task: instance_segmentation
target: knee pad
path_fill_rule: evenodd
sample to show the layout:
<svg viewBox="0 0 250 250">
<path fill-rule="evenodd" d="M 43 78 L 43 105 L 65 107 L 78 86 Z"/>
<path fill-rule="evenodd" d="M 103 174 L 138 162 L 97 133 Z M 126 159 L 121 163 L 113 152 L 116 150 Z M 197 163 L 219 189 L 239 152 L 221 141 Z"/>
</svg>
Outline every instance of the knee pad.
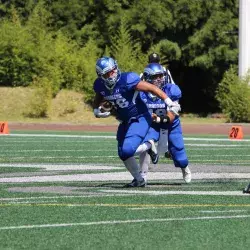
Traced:
<svg viewBox="0 0 250 250">
<path fill-rule="evenodd" d="M 179 160 L 180 159 L 174 161 L 176 167 L 184 168 L 187 167 L 189 162 L 188 163 L 188 159 L 183 159 Z"/>
<path fill-rule="evenodd" d="M 133 156 L 134 156 L 136 150 L 132 145 L 131 143 L 125 143 L 122 145 L 123 146 L 119 148 L 118 153 L 119 156 L 122 161 L 124 161 Z"/>
</svg>

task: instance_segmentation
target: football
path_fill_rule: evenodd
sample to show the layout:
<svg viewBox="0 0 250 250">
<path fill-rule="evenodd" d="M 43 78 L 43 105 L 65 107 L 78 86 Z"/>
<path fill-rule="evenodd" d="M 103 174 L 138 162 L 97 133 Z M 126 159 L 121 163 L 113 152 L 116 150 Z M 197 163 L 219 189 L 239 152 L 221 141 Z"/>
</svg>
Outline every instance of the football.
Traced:
<svg viewBox="0 0 250 250">
<path fill-rule="evenodd" d="M 108 112 L 112 110 L 113 108 L 113 104 L 110 102 L 106 100 L 104 100 L 104 101 L 100 103 L 100 108 L 102 112 Z"/>
</svg>

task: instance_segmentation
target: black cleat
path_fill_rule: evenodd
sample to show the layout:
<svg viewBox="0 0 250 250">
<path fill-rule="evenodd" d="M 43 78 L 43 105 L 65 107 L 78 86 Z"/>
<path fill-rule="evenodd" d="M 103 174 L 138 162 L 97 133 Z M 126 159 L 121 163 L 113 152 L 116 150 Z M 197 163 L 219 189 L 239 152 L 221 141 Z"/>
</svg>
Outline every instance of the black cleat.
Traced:
<svg viewBox="0 0 250 250">
<path fill-rule="evenodd" d="M 151 158 L 151 160 L 153 164 L 157 164 L 158 160 L 159 160 L 159 156 L 154 142 L 153 140 L 149 140 L 150 145 L 151 143 L 151 148 L 147 151 Z"/>
<path fill-rule="evenodd" d="M 165 158 L 172 159 L 172 156 L 169 151 L 166 151 L 165 154 Z"/>
<path fill-rule="evenodd" d="M 243 191 L 243 193 L 249 193 L 250 195 L 250 183 Z"/>
<path fill-rule="evenodd" d="M 145 187 L 146 185 L 146 183 L 144 179 L 140 181 L 139 181 L 135 179 L 133 179 L 131 183 L 126 184 L 124 187 L 127 188 L 141 187 Z"/>
</svg>

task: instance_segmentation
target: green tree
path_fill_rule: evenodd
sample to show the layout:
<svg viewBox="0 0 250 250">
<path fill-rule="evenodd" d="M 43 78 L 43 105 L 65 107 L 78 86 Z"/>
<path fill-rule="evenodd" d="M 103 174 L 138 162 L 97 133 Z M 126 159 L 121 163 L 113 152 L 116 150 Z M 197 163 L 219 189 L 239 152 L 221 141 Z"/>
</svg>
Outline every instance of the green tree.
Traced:
<svg viewBox="0 0 250 250">
<path fill-rule="evenodd" d="M 250 80 L 250 73 L 245 78 L 241 79 L 237 76 L 237 72 L 235 67 L 231 67 L 228 71 L 226 71 L 222 80 L 218 86 L 216 97 L 224 114 L 225 114 L 229 122 L 250 122 L 250 88 L 249 84 Z"/>
<path fill-rule="evenodd" d="M 14 85 L 30 80 L 32 71 L 35 76 L 46 75 L 53 80 L 54 90 L 66 86 L 80 86 L 78 80 L 71 84 L 69 79 L 80 79 L 68 75 L 65 80 L 65 72 L 73 72 L 77 71 L 63 68 L 64 63 L 58 53 L 66 50 L 69 54 L 64 59 L 76 65 L 81 60 L 72 58 L 69 53 L 74 54 L 77 47 L 79 52 L 91 41 L 97 52 L 93 55 L 112 53 L 117 58 L 120 66 L 126 70 L 141 71 L 145 65 L 147 54 L 154 50 L 160 53 L 164 63 L 167 63 L 176 82 L 181 88 L 183 92 L 182 105 L 184 111 L 201 112 L 216 112 L 220 110 L 215 94 L 218 84 L 221 80 L 224 73 L 231 65 L 237 65 L 238 49 L 238 22 L 239 0 L 157 0 L 153 1 L 121 0 L 113 1 L 73 0 L 69 2 L 65 0 L 53 0 L 34 1 L 15 0 L 0 2 L 0 28 L 6 21 L 2 17 L 13 16 L 10 7 L 12 3 L 20 17 L 21 35 L 26 37 L 27 44 L 21 45 L 6 42 L 7 36 L 3 36 L 4 40 L 0 52 L 5 59 L 0 59 L 0 66 L 5 82 L 15 82 Z M 136 51 L 132 53 L 128 47 L 123 47 L 118 44 L 130 44 Z M 39 5 L 43 8 L 35 19 L 34 14 Z M 85 65 L 83 69 L 83 79 L 88 78 Z M 24 75 L 20 81 L 18 74 L 22 70 Z M 143 53 L 133 56 L 137 50 Z M 193 103 L 194 96 L 199 106 Z M 131 43 L 126 43 L 126 35 Z M 53 52 L 56 56 L 52 56 L 47 52 Z M 129 57 L 125 55 L 132 55 L 131 63 Z M 114 41 L 114 36 L 120 42 Z M 12 37 L 15 41 L 20 39 Z M 138 63 L 133 63 L 135 58 Z M 26 65 L 28 58 L 30 63 Z M 94 78 L 91 73 L 90 79 Z M 30 34 L 25 34 L 29 30 Z"/>
<path fill-rule="evenodd" d="M 119 28 L 114 30 L 110 30 L 111 38 L 111 44 L 110 51 L 112 55 L 118 62 L 120 68 L 124 71 L 134 71 L 140 73 L 143 69 L 146 63 L 146 59 L 145 55 L 142 54 L 141 50 L 141 46 L 138 40 L 134 40 L 132 36 L 131 35 L 131 30 L 130 30 L 128 25 L 125 20 L 126 19 L 121 19 L 121 22 Z"/>
<path fill-rule="evenodd" d="M 12 9 L 13 13 L 12 22 L 6 19 L 1 21 L 0 24 L 1 39 L 0 40 L 0 84 L 10 86 L 27 86 L 32 80 L 32 69 L 34 65 L 34 61 L 35 49 L 33 45 L 29 42 L 31 38 L 30 33 L 26 32 L 25 28 L 21 25 L 14 9 Z"/>
<path fill-rule="evenodd" d="M 13 6 L 16 10 L 19 16 L 20 18 L 21 16 L 21 20 L 27 20 L 27 19 L 32 12 L 37 3 L 37 1 L 31 0 L 2 0 L 0 4 L 0 19 L 1 17 L 3 18 L 7 17 L 7 18 L 12 16 L 12 8 Z"/>
</svg>

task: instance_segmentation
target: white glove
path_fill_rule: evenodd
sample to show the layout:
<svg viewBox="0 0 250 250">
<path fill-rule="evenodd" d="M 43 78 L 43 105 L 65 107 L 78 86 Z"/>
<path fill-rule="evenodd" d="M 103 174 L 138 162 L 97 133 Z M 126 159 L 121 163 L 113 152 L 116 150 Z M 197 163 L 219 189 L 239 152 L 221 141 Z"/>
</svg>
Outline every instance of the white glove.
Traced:
<svg viewBox="0 0 250 250">
<path fill-rule="evenodd" d="M 178 116 L 179 114 L 179 112 L 181 109 L 180 105 L 177 101 L 173 102 L 169 97 L 164 100 L 164 101 L 167 105 L 169 107 L 169 111 L 173 112 L 174 114 Z"/>
<path fill-rule="evenodd" d="M 181 111 L 181 107 L 179 103 L 173 103 L 176 105 L 174 105 L 170 107 L 169 106 L 169 111 L 173 112 L 175 115 L 179 116 L 179 112 Z"/>
<path fill-rule="evenodd" d="M 109 112 L 102 112 L 100 108 L 99 106 L 99 108 L 95 108 L 94 110 L 94 114 L 96 118 L 105 118 L 110 116 L 111 112 L 107 111 Z"/>
</svg>

